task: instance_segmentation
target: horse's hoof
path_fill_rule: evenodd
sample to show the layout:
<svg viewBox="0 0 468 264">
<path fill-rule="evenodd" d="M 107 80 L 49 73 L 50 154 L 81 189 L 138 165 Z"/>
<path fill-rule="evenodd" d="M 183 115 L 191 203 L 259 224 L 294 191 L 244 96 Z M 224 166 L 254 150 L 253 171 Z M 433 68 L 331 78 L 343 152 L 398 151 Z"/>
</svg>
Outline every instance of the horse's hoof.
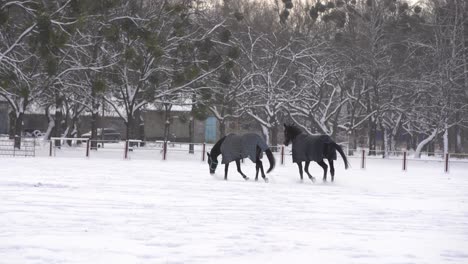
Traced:
<svg viewBox="0 0 468 264">
<path fill-rule="evenodd" d="M 269 182 L 268 178 L 264 178 L 264 180 L 267 184 Z"/>
<path fill-rule="evenodd" d="M 315 178 L 313 177 L 312 177 L 309 179 L 313 182 L 315 182 Z"/>
<path fill-rule="evenodd" d="M 258 181 L 258 178 L 255 178 L 255 181 Z"/>
<path fill-rule="evenodd" d="M 244 178 L 246 181 L 250 179 L 248 177 L 244 177 Z"/>
</svg>

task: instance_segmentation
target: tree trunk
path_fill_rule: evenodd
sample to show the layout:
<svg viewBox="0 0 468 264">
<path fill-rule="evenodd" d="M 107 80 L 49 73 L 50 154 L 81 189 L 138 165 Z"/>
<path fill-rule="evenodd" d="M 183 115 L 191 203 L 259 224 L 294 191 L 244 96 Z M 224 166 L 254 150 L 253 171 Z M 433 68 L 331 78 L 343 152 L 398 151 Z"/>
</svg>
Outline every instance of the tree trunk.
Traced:
<svg viewBox="0 0 468 264">
<path fill-rule="evenodd" d="M 263 125 L 261 125 L 262 132 L 265 140 L 267 143 L 267 145 L 269 141 L 270 142 L 269 134 L 269 130 L 268 127 L 267 127 Z"/>
<path fill-rule="evenodd" d="M 49 106 L 47 106 L 45 110 L 45 114 L 48 121 L 48 127 L 46 132 L 45 133 L 44 140 L 50 140 L 52 133 L 53 130 L 55 126 L 55 122 L 54 119 L 50 113 Z"/>
<path fill-rule="evenodd" d="M 90 137 L 91 142 L 90 143 L 91 149 L 97 149 L 97 144 L 98 128 L 98 124 L 97 124 L 99 116 L 97 109 L 93 109 L 91 116 L 91 139 Z"/>
<path fill-rule="evenodd" d="M 462 151 L 462 146 L 461 133 L 461 129 L 459 125 L 455 125 L 454 128 L 454 145 L 455 153 L 461 153 Z M 457 121 L 460 121 L 460 115 L 457 111 L 456 117 L 455 117 Z M 468 89 L 468 87 L 465 88 Z"/>
<path fill-rule="evenodd" d="M 376 155 L 376 125 L 374 121 L 372 119 L 374 118 L 370 118 L 368 122 L 368 141 L 369 153 L 367 154 L 374 156 L 372 155 Z"/>
<path fill-rule="evenodd" d="M 126 139 L 129 140 L 135 139 L 134 136 L 134 117 L 132 115 L 128 115 L 127 120 L 127 122 L 125 122 L 126 128 Z"/>
<path fill-rule="evenodd" d="M 358 144 L 358 139 L 357 134 L 355 129 L 351 130 L 353 131 L 348 132 L 348 155 L 354 155 L 353 152 L 355 150 L 357 150 Z"/>
<path fill-rule="evenodd" d="M 223 120 L 219 120 L 219 124 L 220 138 L 224 137 L 226 134 L 226 132 L 225 119 L 221 119 Z"/>
<path fill-rule="evenodd" d="M 433 140 L 437 134 L 437 129 L 434 129 L 432 133 L 422 141 L 419 143 L 416 149 L 414 154 L 414 158 L 420 158 L 421 154 L 421 152 L 424 146 L 426 146 L 429 142 Z"/>
<path fill-rule="evenodd" d="M 458 153 L 462 153 L 463 146 L 462 143 L 463 142 L 462 137 L 462 130 L 457 125 L 456 137 L 455 152 Z"/>
<path fill-rule="evenodd" d="M 23 119 L 24 113 L 19 113 L 15 121 L 15 134 L 14 147 L 18 149 L 22 148 L 21 147 L 21 141 L 23 126 Z"/>
<path fill-rule="evenodd" d="M 169 140 L 170 126 L 170 117 L 172 105 L 170 104 L 165 104 L 164 106 L 165 110 L 164 123 L 164 141 L 168 141 Z"/>
<path fill-rule="evenodd" d="M 63 98 L 60 96 L 56 96 L 56 100 L 55 105 L 56 109 L 55 112 L 55 124 L 53 134 L 54 137 L 62 137 L 62 130 L 63 112 L 62 114 L 63 106 Z M 55 142 L 55 146 L 58 147 L 62 146 L 61 145 L 61 140 L 56 140 Z"/>
<path fill-rule="evenodd" d="M 448 125 L 449 124 L 445 123 L 445 129 L 443 137 L 443 142 L 444 156 L 445 158 L 445 156 L 449 151 L 449 146 L 448 129 L 449 131 L 448 126 Z"/>
<path fill-rule="evenodd" d="M 277 152 L 278 150 L 277 145 L 278 147 L 278 125 L 273 125 L 271 129 L 271 149 L 273 152 Z"/>
<path fill-rule="evenodd" d="M 386 129 L 383 125 L 382 128 L 383 138 L 382 142 L 383 158 L 385 158 L 389 156 L 390 133 L 389 133 L 388 129 Z"/>
<path fill-rule="evenodd" d="M 164 129 L 164 141 L 168 141 L 169 140 L 170 126 L 170 113 L 166 110 L 165 114 Z"/>
<path fill-rule="evenodd" d="M 190 143 L 193 143 L 194 141 L 194 120 L 193 116 L 190 116 L 189 125 L 189 133 Z M 194 144 L 189 144 L 189 152 L 190 154 L 194 154 Z"/>
<path fill-rule="evenodd" d="M 333 129 L 332 132 L 331 136 L 334 141 L 336 142 L 336 138 L 338 130 L 339 114 L 340 116 L 341 110 L 341 106 L 340 106 L 334 117 L 332 129 Z M 341 93 L 340 94 L 340 99 L 343 100 Z"/>
<path fill-rule="evenodd" d="M 77 114 L 74 114 L 67 129 L 67 132 L 66 137 L 77 137 L 78 131 L 77 126 L 78 122 L 78 118 L 79 119 Z M 68 140 L 67 143 L 70 147 L 72 143 L 72 140 Z"/>
<path fill-rule="evenodd" d="M 428 156 L 435 156 L 435 143 L 433 140 L 431 143 L 430 141 L 427 145 L 427 148 Z"/>
<path fill-rule="evenodd" d="M 144 121 L 142 113 L 140 109 L 139 109 L 135 111 L 135 122 L 137 125 L 137 126 L 136 128 L 135 126 L 137 139 L 141 140 L 143 142 L 139 145 L 144 147 L 144 143 L 146 140 L 145 132 Z"/>
<path fill-rule="evenodd" d="M 143 118 L 140 115 L 139 125 L 138 130 L 139 128 L 139 139 L 142 140 L 141 146 L 144 146 L 144 142 L 146 141 L 145 129 L 144 122 Z"/>
<path fill-rule="evenodd" d="M 389 139 L 390 139 L 389 146 L 390 147 L 390 151 L 397 151 L 398 134 L 399 133 L 392 133 L 392 134 Z"/>
<path fill-rule="evenodd" d="M 462 60 L 464 72 L 464 84 L 465 96 L 468 97 L 468 43 L 468 19 L 467 15 L 468 9 L 468 4 L 466 0 L 462 1 L 463 5 L 461 8 L 462 9 L 461 14 L 462 28 L 461 33 L 462 31 L 461 38 L 461 49 L 465 52 L 462 52 L 463 62 Z"/>
<path fill-rule="evenodd" d="M 15 138 L 15 134 L 16 128 L 15 129 L 17 116 L 15 111 L 13 110 L 9 112 L 9 122 L 10 126 L 9 127 L 9 139 L 13 139 Z"/>
<path fill-rule="evenodd" d="M 418 145 L 420 134 L 418 133 L 414 133 L 416 134 L 412 135 L 411 140 L 411 149 L 416 150 Z"/>
</svg>

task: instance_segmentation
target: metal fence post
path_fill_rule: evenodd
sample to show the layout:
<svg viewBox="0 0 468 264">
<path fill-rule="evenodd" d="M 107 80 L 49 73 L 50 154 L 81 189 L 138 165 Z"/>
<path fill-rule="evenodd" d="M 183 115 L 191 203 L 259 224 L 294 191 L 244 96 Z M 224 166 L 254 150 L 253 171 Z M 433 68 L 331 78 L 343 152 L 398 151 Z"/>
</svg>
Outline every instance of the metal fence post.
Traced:
<svg viewBox="0 0 468 264">
<path fill-rule="evenodd" d="M 49 156 L 51 157 L 52 156 L 53 148 L 53 141 L 51 138 L 50 143 L 50 147 Z"/>
<path fill-rule="evenodd" d="M 167 148 L 167 141 L 164 141 L 163 148 L 163 160 L 166 160 Z"/>
</svg>

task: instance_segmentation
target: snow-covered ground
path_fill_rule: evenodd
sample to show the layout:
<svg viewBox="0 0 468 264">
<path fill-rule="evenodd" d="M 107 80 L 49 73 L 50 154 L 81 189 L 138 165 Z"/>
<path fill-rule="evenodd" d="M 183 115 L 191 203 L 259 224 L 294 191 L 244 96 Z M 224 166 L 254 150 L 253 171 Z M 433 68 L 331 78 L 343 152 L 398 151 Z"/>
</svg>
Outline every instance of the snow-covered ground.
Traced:
<svg viewBox="0 0 468 264">
<path fill-rule="evenodd" d="M 16 158 L 0 158 L 0 263 L 258 263 L 468 263 L 468 163 L 452 163 L 450 174 L 444 174 L 441 162 L 413 162 L 408 165 L 408 172 L 401 172 L 401 161 L 383 160 L 367 160 L 367 170 L 359 170 L 359 159 L 352 159 L 352 169 L 344 171 L 341 159 L 337 163 L 336 183 L 312 183 L 308 180 L 299 183 L 297 168 L 290 161 L 284 166 L 280 165 L 269 175 L 270 183 L 243 181 L 232 163 L 228 181 L 222 180 L 223 168 L 219 167 L 215 177 L 208 174 L 208 166 L 197 158 L 188 159 L 174 155 L 172 159 L 167 161 L 144 159 L 123 160 L 121 150 L 113 159 L 56 157 Z M 253 179 L 254 166 L 249 160 L 243 166 L 244 171 Z M 314 163 L 311 172 L 320 179 L 322 170 Z"/>
</svg>

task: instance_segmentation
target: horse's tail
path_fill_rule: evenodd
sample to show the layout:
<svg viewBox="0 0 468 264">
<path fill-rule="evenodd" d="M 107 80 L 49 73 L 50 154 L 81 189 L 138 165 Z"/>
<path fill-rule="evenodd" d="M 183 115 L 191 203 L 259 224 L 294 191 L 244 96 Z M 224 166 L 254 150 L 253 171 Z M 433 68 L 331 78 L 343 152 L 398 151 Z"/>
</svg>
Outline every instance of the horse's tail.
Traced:
<svg viewBox="0 0 468 264">
<path fill-rule="evenodd" d="M 268 158 L 270 164 L 270 168 L 268 169 L 267 173 L 269 173 L 274 169 L 275 165 L 275 159 L 271 150 L 270 149 L 269 147 L 265 152 Z"/>
<path fill-rule="evenodd" d="M 332 145 L 340 154 L 343 159 L 345 165 L 345 169 L 348 169 L 349 167 L 349 163 L 345 154 L 343 151 L 342 147 L 334 142 L 333 141 Z"/>
</svg>

